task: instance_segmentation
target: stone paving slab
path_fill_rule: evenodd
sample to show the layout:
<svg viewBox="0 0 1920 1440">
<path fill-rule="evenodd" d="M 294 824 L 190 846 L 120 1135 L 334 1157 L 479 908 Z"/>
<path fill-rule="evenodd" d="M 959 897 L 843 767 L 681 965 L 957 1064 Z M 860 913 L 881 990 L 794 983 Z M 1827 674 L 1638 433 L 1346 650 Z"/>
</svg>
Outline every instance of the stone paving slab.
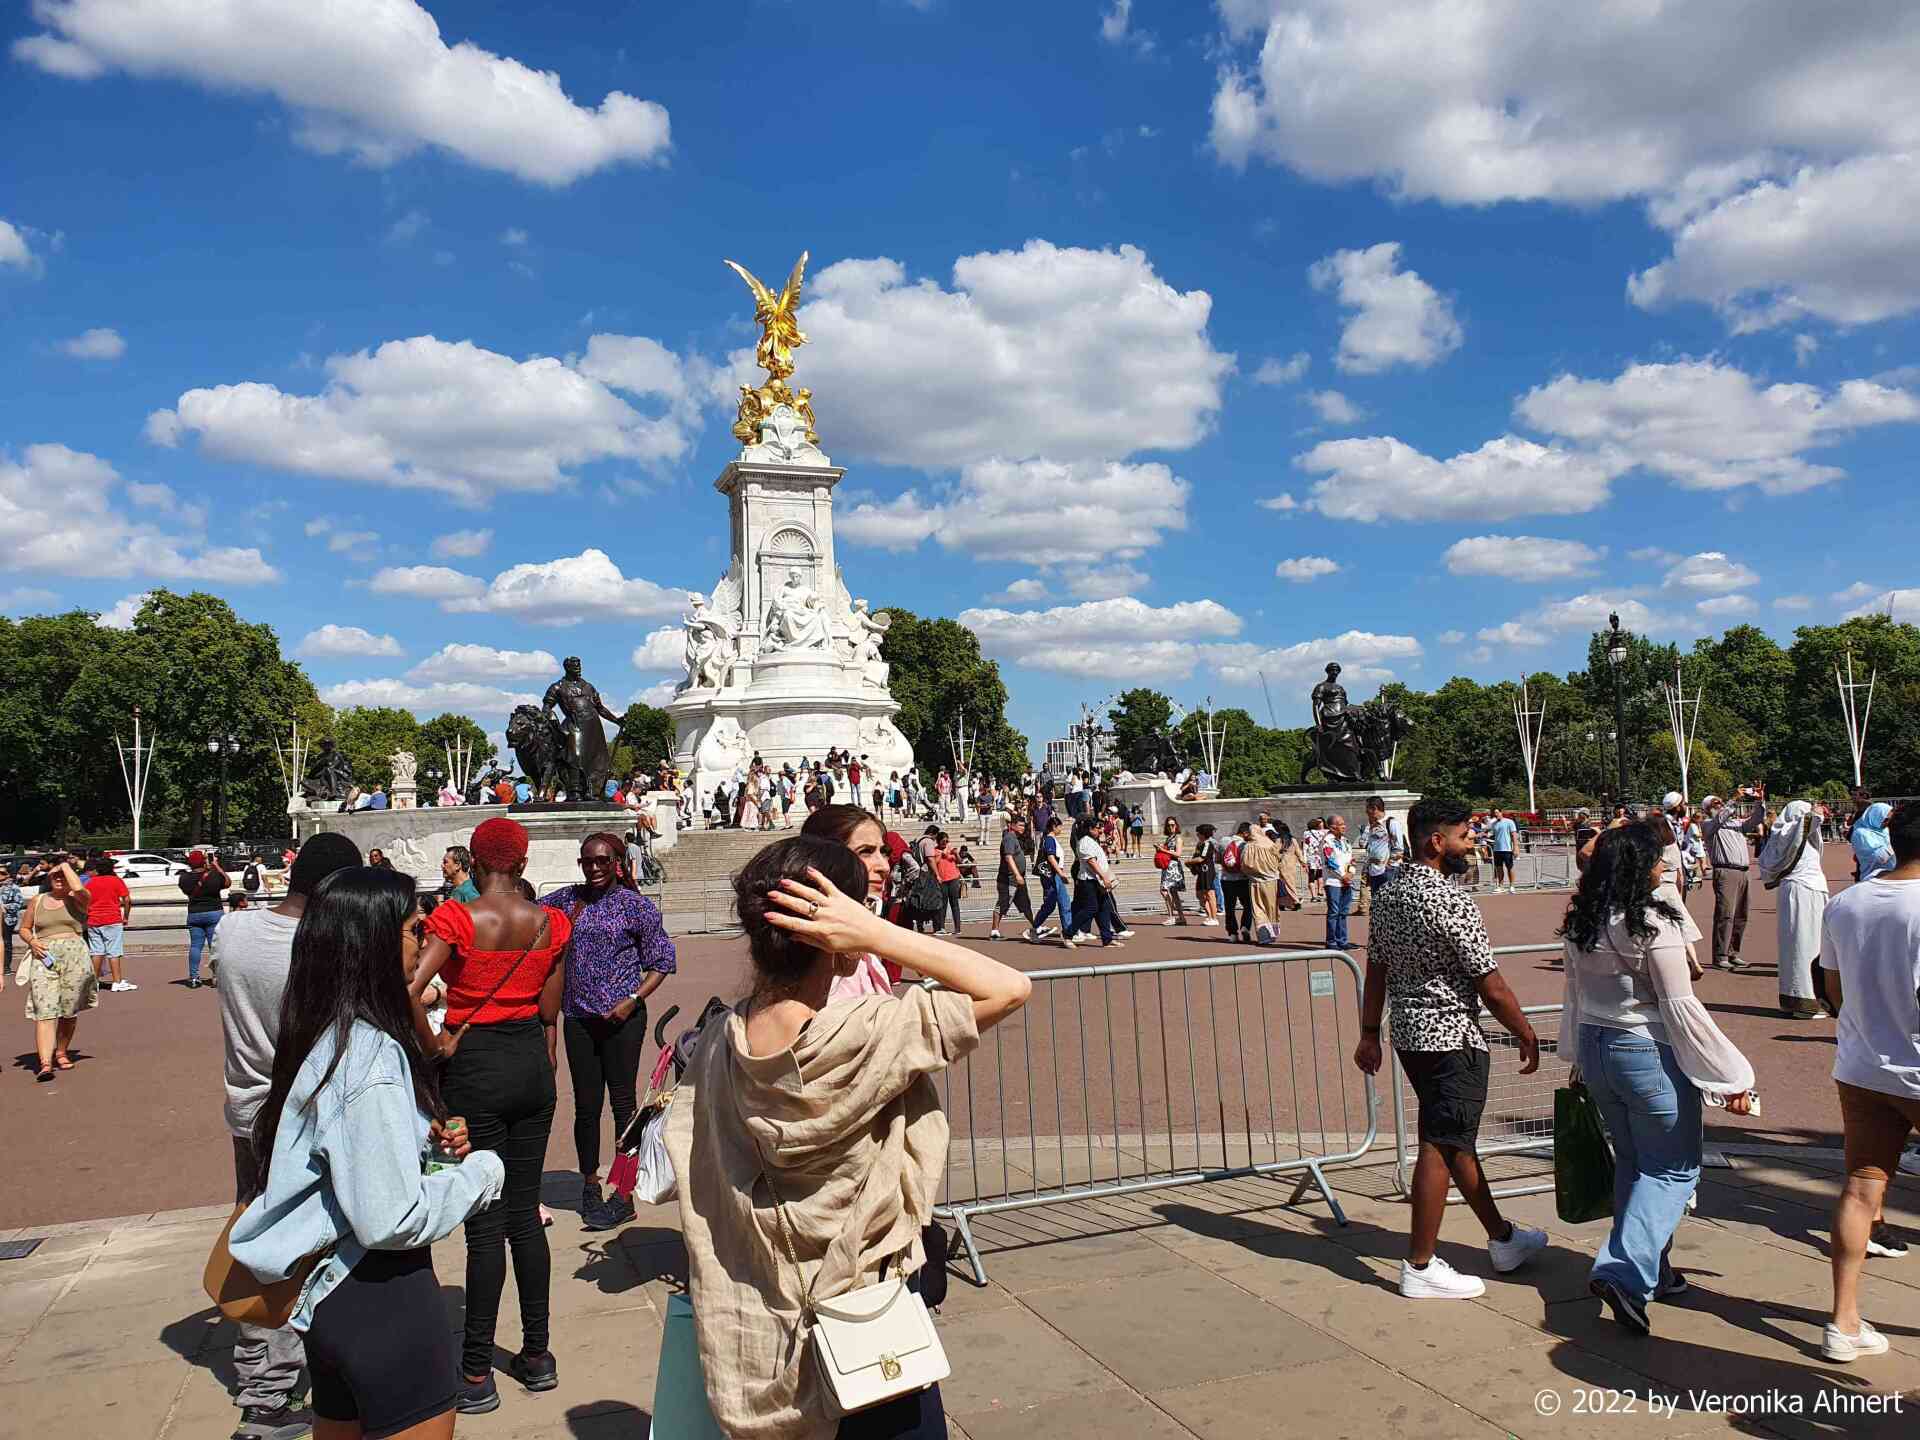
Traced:
<svg viewBox="0 0 1920 1440">
<path fill-rule="evenodd" d="M 1547 1195 L 1507 1201 L 1510 1217 L 1548 1229 L 1550 1247 L 1521 1273 L 1492 1277 L 1477 1222 L 1460 1206 L 1444 1217 L 1440 1253 L 1490 1284 L 1478 1302 L 1402 1302 L 1394 1288 L 1408 1214 L 1383 1166 L 1334 1175 L 1352 1224 L 1338 1226 L 1318 1196 L 1290 1205 L 1291 1182 L 1251 1179 L 981 1217 L 974 1226 L 991 1278 L 981 1288 L 956 1275 L 939 1323 L 955 1373 L 944 1389 L 954 1440 L 1213 1440 L 1251 1436 L 1468 1437 L 1661 1436 L 1898 1437 L 1920 1434 L 1920 1260 L 1869 1262 L 1864 1310 L 1891 1338 L 1894 1353 L 1841 1368 L 1817 1353 L 1827 1300 L 1827 1214 L 1839 1180 L 1831 1159 L 1746 1157 L 1704 1179 L 1699 1217 L 1683 1226 L 1673 1257 L 1695 1286 L 1684 1302 L 1655 1306 L 1653 1338 L 1630 1337 L 1602 1315 L 1585 1281 L 1606 1224 L 1561 1225 Z M 225 1206 L 56 1227 L 33 1257 L 0 1264 L 0 1440 L 30 1440 L 56 1428 L 94 1440 L 197 1440 L 230 1432 L 233 1334 L 198 1293 L 199 1270 Z M 500 1412 L 460 1420 L 461 1436 L 513 1440 L 646 1440 L 665 1302 L 686 1271 L 672 1206 L 648 1208 L 619 1235 L 585 1235 L 565 1208 L 550 1233 L 559 1391 L 533 1396 L 505 1383 Z M 435 1249 L 451 1328 L 460 1324 L 465 1251 L 457 1234 Z M 517 1306 L 509 1274 L 500 1343 L 517 1342 Z M 1888 1205 L 1897 1221 L 1916 1203 L 1909 1184 Z M 1745 1398 L 1761 1410 L 1729 1416 L 1715 1406 Z M 1853 1412 L 1815 1409 L 1820 1401 L 1853 1403 Z"/>
</svg>

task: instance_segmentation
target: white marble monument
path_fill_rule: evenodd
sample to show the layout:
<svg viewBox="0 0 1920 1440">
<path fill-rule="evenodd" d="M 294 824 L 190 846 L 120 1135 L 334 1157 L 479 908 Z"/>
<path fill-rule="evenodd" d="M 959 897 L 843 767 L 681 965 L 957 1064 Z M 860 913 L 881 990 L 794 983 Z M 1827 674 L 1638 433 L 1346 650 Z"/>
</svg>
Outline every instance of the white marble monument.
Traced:
<svg viewBox="0 0 1920 1440">
<path fill-rule="evenodd" d="M 832 491 L 844 474 L 819 448 L 809 391 L 789 389 L 792 347 L 805 342 L 794 322 L 805 256 L 778 298 L 741 269 L 754 293 L 763 336 L 757 355 L 770 377 L 760 388 L 742 386 L 739 417 L 733 431 L 744 447 L 714 483 L 730 507 L 731 563 L 710 596 L 693 594 L 684 620 L 687 676 L 666 708 L 676 721 L 676 762 L 705 798 L 719 781 L 743 771 L 756 753 L 773 767 L 821 757 L 836 747 L 862 757 L 880 778 L 913 765 L 912 748 L 892 721 L 899 707 L 890 695 L 879 643 L 890 621 L 850 595 L 835 557 Z"/>
</svg>

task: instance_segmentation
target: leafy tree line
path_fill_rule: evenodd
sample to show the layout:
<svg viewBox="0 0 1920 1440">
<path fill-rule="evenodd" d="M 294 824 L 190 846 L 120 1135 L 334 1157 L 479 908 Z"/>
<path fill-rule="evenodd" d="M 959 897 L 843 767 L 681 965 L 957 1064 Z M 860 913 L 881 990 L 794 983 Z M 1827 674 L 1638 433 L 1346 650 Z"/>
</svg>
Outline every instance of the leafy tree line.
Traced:
<svg viewBox="0 0 1920 1440">
<path fill-rule="evenodd" d="M 1705 689 L 1688 768 L 1692 798 L 1761 782 L 1776 796 L 1792 792 L 1842 800 L 1853 773 L 1833 672 L 1851 648 L 1857 678 L 1878 671 L 1862 782 L 1876 795 L 1920 793 L 1920 628 L 1875 615 L 1828 626 L 1802 626 L 1787 648 L 1749 624 L 1684 649 L 1631 634 L 1619 675 L 1629 799 L 1645 801 L 1679 785 L 1679 767 L 1662 687 L 1678 670 L 1687 695 Z M 1519 680 L 1487 684 L 1456 676 L 1431 692 L 1391 682 L 1379 694 L 1404 709 L 1415 724 L 1397 759 L 1395 775 L 1416 791 L 1462 795 L 1482 804 L 1523 807 L 1528 789 L 1512 710 Z M 1609 802 L 1616 791 L 1614 671 L 1596 634 L 1585 669 L 1562 675 L 1542 671 L 1525 677 L 1531 704 L 1546 711 L 1534 793 L 1542 808 Z M 1241 708 L 1214 712 L 1214 728 L 1226 727 L 1221 793 L 1234 797 L 1264 794 L 1295 780 L 1307 749 L 1306 730 L 1262 727 Z M 1151 737 L 1168 727 L 1172 702 L 1157 691 L 1136 688 L 1121 695 L 1110 716 L 1121 764 L 1143 765 Z M 1173 731 L 1190 761 L 1199 758 L 1201 716 L 1189 715 Z"/>
</svg>

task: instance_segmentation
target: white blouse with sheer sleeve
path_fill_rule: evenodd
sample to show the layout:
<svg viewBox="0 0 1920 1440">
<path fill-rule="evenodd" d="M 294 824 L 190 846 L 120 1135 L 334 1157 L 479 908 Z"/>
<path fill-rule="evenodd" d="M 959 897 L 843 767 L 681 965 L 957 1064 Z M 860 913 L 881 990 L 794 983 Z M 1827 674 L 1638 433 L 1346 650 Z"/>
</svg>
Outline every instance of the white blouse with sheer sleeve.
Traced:
<svg viewBox="0 0 1920 1440">
<path fill-rule="evenodd" d="M 1679 924 L 1652 913 L 1647 917 L 1655 932 L 1648 940 L 1637 940 L 1628 933 L 1623 916 L 1616 913 L 1599 945 L 1592 951 L 1578 950 L 1570 939 L 1564 943 L 1566 984 L 1562 1034 L 1577 1043 L 1578 1027 L 1585 1023 L 1629 1032 L 1671 1047 L 1683 1073 L 1702 1091 L 1724 1097 L 1753 1090 L 1755 1077 L 1751 1063 L 1720 1030 L 1694 993 L 1687 963 L 1685 932 Z"/>
</svg>

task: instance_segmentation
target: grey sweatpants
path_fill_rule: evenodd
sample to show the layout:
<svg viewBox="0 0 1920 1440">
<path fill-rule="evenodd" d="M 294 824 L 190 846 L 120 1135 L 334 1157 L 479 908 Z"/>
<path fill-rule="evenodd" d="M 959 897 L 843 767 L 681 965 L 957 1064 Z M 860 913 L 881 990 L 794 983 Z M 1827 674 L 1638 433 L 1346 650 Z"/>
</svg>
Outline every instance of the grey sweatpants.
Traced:
<svg viewBox="0 0 1920 1440">
<path fill-rule="evenodd" d="M 1715 867 L 1712 872 L 1712 884 L 1714 896 L 1713 943 L 1713 962 L 1718 965 L 1739 954 L 1748 914 L 1749 871 L 1728 867 Z"/>
<path fill-rule="evenodd" d="M 234 1402 L 239 1407 L 262 1406 L 273 1410 L 292 1402 L 305 1361 L 301 1334 L 289 1328 L 275 1330 L 241 1323 L 233 1359 L 240 1386 Z M 252 1184 L 254 1165 L 250 1140 L 233 1136 L 236 1204 L 251 1199 L 255 1193 Z"/>
</svg>

